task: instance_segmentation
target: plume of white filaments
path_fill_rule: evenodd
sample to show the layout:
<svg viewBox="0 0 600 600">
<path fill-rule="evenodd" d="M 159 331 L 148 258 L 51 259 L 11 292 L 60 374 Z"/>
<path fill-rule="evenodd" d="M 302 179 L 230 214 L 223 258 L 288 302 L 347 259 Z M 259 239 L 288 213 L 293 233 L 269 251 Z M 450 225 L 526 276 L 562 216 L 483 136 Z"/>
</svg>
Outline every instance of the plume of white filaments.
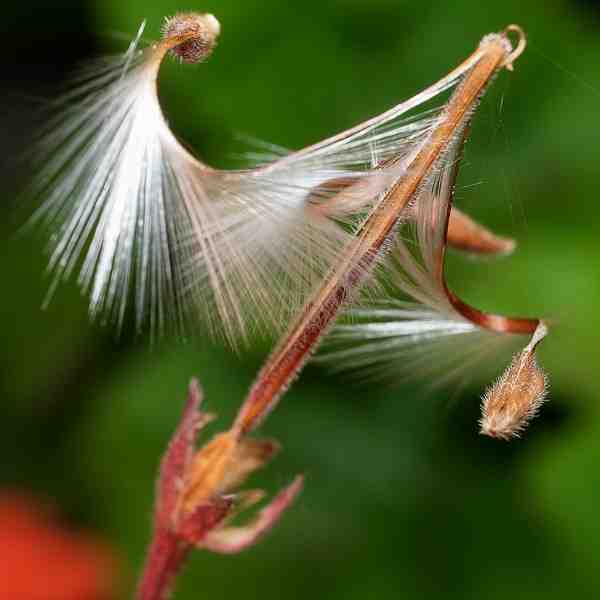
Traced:
<svg viewBox="0 0 600 600">
<path fill-rule="evenodd" d="M 245 170 L 228 171 L 213 169 L 198 160 L 174 137 L 161 110 L 157 94 L 157 77 L 162 61 L 169 53 L 184 62 L 200 62 L 213 52 L 220 26 L 212 15 L 183 14 L 166 21 L 163 39 L 140 49 L 143 25 L 124 56 L 104 60 L 85 70 L 69 92 L 55 103 L 60 110 L 45 128 L 38 149 L 44 164 L 35 191 L 44 199 L 34 218 L 53 226 L 50 267 L 57 283 L 79 269 L 78 283 L 90 294 L 90 313 L 122 323 L 131 298 L 138 325 L 161 331 L 168 322 L 182 324 L 191 317 L 204 319 L 211 330 L 235 345 L 257 331 L 280 329 L 308 298 L 315 284 L 334 264 L 366 212 L 381 201 L 407 170 L 443 115 L 443 108 L 424 110 L 416 117 L 411 112 L 457 86 L 479 59 L 477 53 L 440 81 L 388 111 L 349 130 L 307 148 Z M 420 329 L 436 327 L 436 319 L 422 319 Z M 469 326 L 458 318 L 451 332 Z M 440 323 L 438 333 L 451 331 Z"/>
</svg>

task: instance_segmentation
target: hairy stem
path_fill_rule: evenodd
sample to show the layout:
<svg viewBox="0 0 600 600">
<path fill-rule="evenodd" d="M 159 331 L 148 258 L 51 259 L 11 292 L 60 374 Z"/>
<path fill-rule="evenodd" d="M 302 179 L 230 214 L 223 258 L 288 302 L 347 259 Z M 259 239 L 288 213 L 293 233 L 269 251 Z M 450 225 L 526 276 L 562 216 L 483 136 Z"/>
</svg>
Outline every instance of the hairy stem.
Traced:
<svg viewBox="0 0 600 600">
<path fill-rule="evenodd" d="M 262 368 L 239 413 L 235 425 L 240 434 L 255 428 L 268 413 L 293 380 L 317 346 L 323 334 L 332 323 L 351 292 L 360 285 L 384 247 L 403 210 L 419 190 L 452 138 L 464 125 L 488 83 L 501 67 L 510 66 L 511 46 L 504 34 L 485 37 L 476 53 L 480 57 L 450 99 L 438 125 L 433 131 L 427 143 L 419 152 L 410 167 L 365 221 L 353 241 L 344 252 L 338 263 L 330 272 Z"/>
</svg>

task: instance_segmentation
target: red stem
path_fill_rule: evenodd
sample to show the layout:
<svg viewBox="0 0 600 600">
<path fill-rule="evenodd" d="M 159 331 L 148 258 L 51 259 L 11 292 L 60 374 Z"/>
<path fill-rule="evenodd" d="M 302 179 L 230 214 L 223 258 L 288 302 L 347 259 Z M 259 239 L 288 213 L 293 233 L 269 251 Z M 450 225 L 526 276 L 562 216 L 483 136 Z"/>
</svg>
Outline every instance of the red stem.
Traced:
<svg viewBox="0 0 600 600">
<path fill-rule="evenodd" d="M 176 576 L 181 570 L 190 549 L 189 544 L 177 538 L 173 532 L 161 529 L 156 531 L 149 549 L 142 577 L 136 595 L 136 600 L 167 600 L 170 596 Z"/>
</svg>

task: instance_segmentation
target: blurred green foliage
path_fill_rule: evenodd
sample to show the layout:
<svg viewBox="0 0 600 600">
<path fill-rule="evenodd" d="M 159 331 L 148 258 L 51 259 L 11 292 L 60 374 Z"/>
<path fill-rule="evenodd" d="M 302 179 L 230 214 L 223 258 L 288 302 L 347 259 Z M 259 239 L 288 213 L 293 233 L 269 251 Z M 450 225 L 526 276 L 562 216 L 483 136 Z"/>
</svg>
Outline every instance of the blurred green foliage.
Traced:
<svg viewBox="0 0 600 600">
<path fill-rule="evenodd" d="M 481 263 L 451 258 L 451 282 L 469 301 L 490 310 L 550 316 L 557 325 L 539 353 L 552 381 L 551 401 L 523 439 L 506 445 L 477 436 L 478 388 L 426 398 L 411 386 L 394 389 L 358 385 L 309 367 L 262 429 L 283 442 L 283 453 L 254 482 L 274 491 L 298 472 L 308 473 L 305 493 L 269 538 L 254 549 L 235 558 L 196 553 L 180 584 L 176 599 L 213 598 L 391 598 L 559 598 L 600 593 L 597 559 L 600 553 L 600 410 L 598 334 L 600 330 L 599 205 L 597 198 L 600 118 L 600 9 L 591 2 L 515 0 L 493 3 L 469 1 L 418 3 L 395 0 L 328 0 L 296 2 L 215 0 L 182 5 L 173 0 L 86 1 L 85 23 L 104 47 L 118 52 L 126 45 L 113 31 L 133 35 L 143 17 L 148 19 L 147 37 L 158 37 L 163 16 L 189 8 L 216 13 L 222 24 L 221 44 L 208 64 L 191 67 L 168 64 L 161 76 L 161 100 L 174 129 L 211 164 L 234 167 L 240 132 L 292 148 L 301 147 L 392 106 L 441 76 L 471 51 L 482 35 L 516 21 L 529 33 L 530 45 L 513 72 L 500 74 L 476 117 L 461 176 L 458 204 L 487 224 L 518 239 L 519 250 L 507 260 Z M 110 540 L 123 558 L 125 599 L 140 568 L 148 538 L 154 479 L 158 460 L 178 419 L 189 377 L 197 375 L 205 388 L 208 410 L 219 413 L 218 426 L 227 425 L 266 353 L 259 349 L 236 356 L 198 336 L 185 341 L 163 340 L 155 344 L 88 323 L 86 302 L 72 283 L 62 286 L 47 312 L 39 311 L 48 285 L 41 236 L 15 236 L 12 221 L 2 220 L 0 266 L 4 279 L 0 301 L 1 483 L 28 488 L 55 499 L 68 516 Z M 70 9 L 65 6 L 58 28 L 68 34 Z"/>
</svg>

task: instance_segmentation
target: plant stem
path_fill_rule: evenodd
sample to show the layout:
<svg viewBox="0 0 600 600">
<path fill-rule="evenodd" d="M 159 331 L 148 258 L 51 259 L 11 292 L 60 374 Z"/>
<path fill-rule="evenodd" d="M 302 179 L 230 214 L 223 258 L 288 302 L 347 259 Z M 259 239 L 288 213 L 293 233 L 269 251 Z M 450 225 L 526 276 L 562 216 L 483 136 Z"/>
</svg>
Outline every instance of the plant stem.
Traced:
<svg viewBox="0 0 600 600">
<path fill-rule="evenodd" d="M 166 530 L 156 530 L 151 545 L 148 551 L 146 562 L 136 595 L 136 600 L 167 600 L 170 596 L 174 581 L 183 566 L 190 548 L 189 544 L 177 538 L 175 534 Z"/>
<path fill-rule="evenodd" d="M 451 97 L 437 126 L 406 172 L 364 222 L 354 240 L 350 243 L 337 264 L 330 272 L 264 365 L 239 412 L 235 425 L 240 433 L 254 429 L 265 417 L 301 370 L 352 291 L 360 285 L 381 253 L 403 210 L 419 190 L 452 138 L 465 124 L 488 83 L 499 69 L 511 65 L 512 50 L 505 33 L 484 38 L 478 50 L 479 59 Z"/>
</svg>

